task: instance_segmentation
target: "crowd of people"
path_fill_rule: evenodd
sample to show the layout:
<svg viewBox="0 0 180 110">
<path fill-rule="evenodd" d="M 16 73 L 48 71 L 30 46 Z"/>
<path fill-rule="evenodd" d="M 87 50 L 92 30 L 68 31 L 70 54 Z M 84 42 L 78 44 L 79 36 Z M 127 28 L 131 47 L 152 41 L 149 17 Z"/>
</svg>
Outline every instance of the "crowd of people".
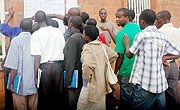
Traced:
<svg viewBox="0 0 180 110">
<path fill-rule="evenodd" d="M 150 9 L 146 9 L 142 11 L 139 17 L 139 25 L 133 22 L 135 15 L 134 11 L 123 8 L 118 9 L 115 14 L 116 18 L 116 24 L 123 29 L 118 31 L 114 23 L 107 20 L 107 10 L 104 8 L 100 8 L 99 13 L 100 21 L 90 17 L 87 12 L 81 12 L 79 8 L 74 7 L 69 9 L 67 15 L 47 14 L 41 10 L 37 11 L 34 16 L 30 18 L 26 18 L 21 21 L 20 26 L 10 27 L 8 24 L 13 17 L 15 10 L 11 8 L 8 16 L 4 23 L 0 24 L 0 32 L 11 39 L 10 45 L 7 50 L 7 54 L 1 65 L 4 71 L 4 76 L 5 88 L 7 84 L 8 77 L 10 74 L 9 87 L 5 89 L 5 106 L 7 110 L 37 110 L 49 110 L 53 109 L 72 110 L 104 110 L 108 109 L 147 110 L 171 110 L 169 109 L 179 110 L 178 81 L 180 77 L 176 61 L 180 56 L 180 50 L 179 46 L 180 38 L 180 30 L 174 27 L 170 21 L 171 19 L 170 11 L 164 10 L 157 13 Z M 120 95 L 120 102 L 116 93 L 115 84 L 111 84 L 108 79 L 109 70 L 108 63 L 112 65 L 115 61 L 115 66 L 114 73 L 117 77 L 120 88 L 118 92 Z M 14 93 L 13 88 L 13 84 L 16 74 L 21 74 L 21 79 L 18 93 Z M 78 82 L 76 88 L 72 88 L 71 85 L 73 78 L 73 74 L 75 70 L 78 71 Z M 107 98 L 111 98 L 116 102 L 119 102 L 116 108 L 107 108 Z M 65 33 L 60 32 L 58 21 L 51 19 L 56 18 L 62 20 L 67 29 Z M 111 41 L 113 41 L 115 45 L 115 49 L 111 50 Z"/>
</svg>

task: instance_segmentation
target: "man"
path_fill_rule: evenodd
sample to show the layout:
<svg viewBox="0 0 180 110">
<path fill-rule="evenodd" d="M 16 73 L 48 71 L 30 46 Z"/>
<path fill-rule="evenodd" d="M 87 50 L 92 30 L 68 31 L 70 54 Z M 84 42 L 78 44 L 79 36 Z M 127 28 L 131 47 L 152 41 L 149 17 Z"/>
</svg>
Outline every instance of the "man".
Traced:
<svg viewBox="0 0 180 110">
<path fill-rule="evenodd" d="M 123 41 L 126 48 L 126 53 L 128 58 L 132 58 L 136 53 L 136 57 L 135 60 L 131 74 L 130 80 L 129 82 L 134 84 L 135 86 L 133 93 L 131 97 L 131 103 L 132 109 L 143 110 L 150 109 L 154 105 L 158 108 L 154 108 L 152 109 L 164 110 L 165 108 L 165 94 L 164 92 L 168 87 L 167 81 L 165 76 L 165 72 L 164 72 L 162 60 L 164 53 L 169 54 L 170 54 L 174 57 L 177 58 L 180 52 L 180 49 L 176 47 L 174 43 L 168 40 L 167 36 L 164 34 L 158 31 L 154 24 L 156 17 L 156 15 L 154 11 L 150 9 L 147 9 L 141 12 L 139 19 L 139 24 L 142 30 L 144 31 L 140 32 L 136 37 L 130 49 L 129 40 L 126 34 L 125 37 L 124 35 Z M 164 59 L 166 62 L 166 57 Z M 167 58 L 167 59 L 171 59 L 172 58 Z"/>
<path fill-rule="evenodd" d="M 69 109 L 76 110 L 77 103 L 81 88 L 82 88 L 82 64 L 80 60 L 81 56 L 82 47 L 85 43 L 85 42 L 81 33 L 80 32 L 80 28 L 82 25 L 82 20 L 80 16 L 73 16 L 69 19 L 68 24 L 69 29 L 70 27 L 71 32 L 68 37 L 69 38 L 66 43 L 64 50 L 65 61 L 65 65 L 64 63 L 66 73 L 65 80 L 65 86 L 67 89 L 69 101 L 70 104 Z M 78 70 L 78 87 L 76 88 L 70 88 L 71 83 L 72 79 L 73 72 L 74 70 Z"/>
<path fill-rule="evenodd" d="M 40 29 L 36 31 L 32 34 L 31 41 L 31 55 L 35 56 L 35 62 L 34 67 L 35 65 L 34 73 L 35 71 L 35 76 L 37 76 L 38 68 L 42 70 L 39 88 L 38 91 L 38 109 L 42 110 L 45 109 L 64 109 L 63 98 L 62 99 L 63 87 L 64 87 L 63 82 L 63 72 L 62 63 L 64 59 L 63 49 L 65 45 L 65 41 L 63 35 L 59 29 L 47 25 L 46 22 L 46 16 L 45 12 L 41 11 L 37 11 L 35 15 L 35 21 L 37 21 L 40 27 Z M 37 77 L 35 77 L 35 82 L 37 86 Z"/>
<path fill-rule="evenodd" d="M 170 66 L 168 67 L 164 67 L 166 77 L 168 82 L 168 86 L 169 86 L 165 93 L 166 99 L 166 108 L 169 109 L 179 110 L 179 102 L 178 87 L 179 73 L 178 68 L 176 64 L 175 60 L 170 60 Z M 169 11 L 163 10 L 165 11 L 162 11 L 158 12 L 156 19 L 156 23 L 155 23 L 159 31 L 167 35 L 170 40 L 174 42 L 177 46 L 180 46 L 180 39 L 179 34 L 180 36 L 180 31 L 179 29 L 174 27 L 172 23 L 170 23 L 171 15 Z"/>
<path fill-rule="evenodd" d="M 10 68 L 10 74 L 11 72 L 9 84 L 9 89 L 13 92 L 12 88 L 14 87 L 13 82 L 16 75 L 16 74 L 20 74 L 22 76 L 18 93 L 13 93 L 13 101 L 14 109 L 17 110 L 25 110 L 29 108 L 31 110 L 37 110 L 37 102 L 38 98 L 37 91 L 35 84 L 34 77 L 34 58 L 30 53 L 30 43 L 32 27 L 32 22 L 30 19 L 26 18 L 22 20 L 21 23 L 20 28 L 21 26 L 22 31 L 19 35 L 12 40 L 7 57 L 5 63 L 4 67 Z"/>
<path fill-rule="evenodd" d="M 128 9 L 124 8 L 121 8 L 117 10 L 116 15 L 116 22 L 118 26 L 122 26 L 123 27 L 118 33 L 116 37 L 116 41 L 115 52 L 117 52 L 119 56 L 116 61 L 115 68 L 115 74 L 117 74 L 119 70 L 119 74 L 120 90 L 120 98 L 121 98 L 120 102 L 120 106 L 124 106 L 128 107 L 128 105 L 127 105 L 131 96 L 133 88 L 133 85 L 129 83 L 129 78 L 131 74 L 132 69 L 135 57 L 131 58 L 133 59 L 128 59 L 125 52 L 126 49 L 122 40 L 125 33 L 126 34 L 127 34 L 130 39 L 130 46 L 132 45 L 135 37 L 137 33 L 138 33 L 142 30 L 140 28 L 137 24 L 130 22 L 129 21 L 129 14 Z"/>
<path fill-rule="evenodd" d="M 134 18 L 135 18 L 135 14 L 134 10 L 129 10 L 129 21 L 132 22 L 133 22 Z"/>
<path fill-rule="evenodd" d="M 111 90 L 109 82 L 105 79 L 107 79 L 106 73 L 108 70 L 107 66 L 110 61 L 111 65 L 116 60 L 117 56 L 116 52 L 115 52 L 110 48 L 109 48 L 96 39 L 99 35 L 99 31 L 97 27 L 91 25 L 87 25 L 89 26 L 86 26 L 83 33 L 83 37 L 86 42 L 88 42 L 87 44 L 83 46 L 82 57 L 82 63 L 83 63 L 82 67 L 84 79 L 82 80 L 87 83 L 83 83 L 83 88 L 82 88 L 78 102 L 78 106 L 77 110 L 104 110 L 106 109 L 105 98 L 105 94 L 109 93 L 113 90 Z M 108 60 L 105 54 L 105 52 L 106 52 L 108 56 Z"/>
<path fill-rule="evenodd" d="M 116 35 L 117 34 L 117 30 L 115 24 L 111 22 L 106 20 L 107 16 L 107 10 L 103 8 L 99 10 L 99 16 L 101 20 L 99 20 L 101 21 L 97 23 L 97 27 L 99 28 L 100 32 L 103 32 L 104 33 L 107 46 L 110 47 L 111 45 L 111 36 L 108 31 L 102 29 L 104 28 L 108 29 L 113 33 L 111 34 Z M 114 40 L 114 38 L 112 37 L 113 42 Z"/>
<path fill-rule="evenodd" d="M 10 27 L 8 23 L 9 23 L 12 18 L 13 18 L 15 11 L 12 7 L 11 9 L 10 7 L 9 12 L 7 19 L 3 22 L 5 23 L 0 24 L 0 33 L 1 33 L 6 36 L 9 37 L 10 37 L 10 42 L 14 37 L 18 36 L 21 31 L 21 28 L 16 26 L 14 27 Z M 13 104 L 12 93 L 6 88 L 5 89 L 5 109 L 8 110 L 13 110 Z M 8 77 L 10 70 L 4 66 L 4 65 L 6 58 L 7 57 L 5 57 L 2 62 L 1 67 L 3 68 L 4 74 L 4 86 L 5 88 L 7 84 Z M 8 49 L 10 48 L 6 49 L 6 53 L 8 53 Z"/>
</svg>

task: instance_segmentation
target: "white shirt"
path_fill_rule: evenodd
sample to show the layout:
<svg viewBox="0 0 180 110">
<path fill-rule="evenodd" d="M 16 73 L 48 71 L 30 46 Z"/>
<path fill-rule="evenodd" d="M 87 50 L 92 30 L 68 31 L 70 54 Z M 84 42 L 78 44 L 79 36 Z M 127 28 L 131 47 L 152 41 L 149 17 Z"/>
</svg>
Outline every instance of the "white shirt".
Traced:
<svg viewBox="0 0 180 110">
<path fill-rule="evenodd" d="M 47 27 L 43 27 L 33 33 L 31 39 L 31 55 L 39 55 L 41 56 L 41 60 L 40 63 L 44 63 L 50 61 L 64 60 L 64 56 L 63 51 L 65 44 L 65 42 L 64 37 L 62 33 L 58 28 L 54 28 L 54 27 L 49 26 Z"/>
<path fill-rule="evenodd" d="M 170 40 L 173 41 L 176 45 L 180 47 L 180 30 L 179 29 L 174 27 L 172 23 L 166 23 L 168 24 L 164 24 L 160 29 L 157 30 L 167 35 Z"/>
<path fill-rule="evenodd" d="M 175 55 L 179 55 L 180 51 L 180 47 L 179 49 L 172 41 L 170 41 L 166 35 L 158 31 L 156 27 L 154 26 L 149 26 L 146 28 L 136 36 L 134 41 L 133 44 L 129 50 L 131 53 L 136 54 L 136 55 L 133 67 L 131 74 L 130 80 L 129 82 L 134 84 L 138 84 L 141 85 L 142 88 L 150 92 L 155 93 L 161 93 L 165 91 L 168 87 L 167 81 L 166 79 L 164 70 L 162 62 L 162 58 L 164 54 L 165 53 Z"/>
</svg>

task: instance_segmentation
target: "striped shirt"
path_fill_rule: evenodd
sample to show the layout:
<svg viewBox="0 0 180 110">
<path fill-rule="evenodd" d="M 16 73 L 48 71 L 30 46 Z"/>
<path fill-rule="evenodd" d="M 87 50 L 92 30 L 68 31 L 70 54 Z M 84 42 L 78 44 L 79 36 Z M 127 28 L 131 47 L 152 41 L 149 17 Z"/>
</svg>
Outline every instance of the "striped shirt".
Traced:
<svg viewBox="0 0 180 110">
<path fill-rule="evenodd" d="M 165 75 L 164 68 L 163 70 L 162 58 L 164 54 L 166 54 L 179 55 L 180 51 L 180 50 L 174 43 L 170 41 L 166 35 L 158 31 L 156 27 L 154 26 L 149 26 L 146 28 L 136 36 L 134 41 L 133 44 L 129 50 L 131 53 L 136 54 L 135 60 L 131 74 L 130 80 L 129 82 L 134 84 L 138 84 L 142 86 L 142 88 L 150 92 L 155 93 L 161 93 L 165 91 L 168 87 L 167 81 Z"/>
</svg>

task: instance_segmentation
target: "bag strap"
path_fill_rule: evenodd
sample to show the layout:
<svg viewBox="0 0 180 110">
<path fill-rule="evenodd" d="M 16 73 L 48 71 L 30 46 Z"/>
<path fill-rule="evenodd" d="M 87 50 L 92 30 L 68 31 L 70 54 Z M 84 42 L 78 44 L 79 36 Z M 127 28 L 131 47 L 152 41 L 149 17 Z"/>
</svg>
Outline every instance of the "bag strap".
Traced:
<svg viewBox="0 0 180 110">
<path fill-rule="evenodd" d="M 101 44 L 105 54 L 107 61 L 108 64 L 110 64 L 108 56 L 106 51 L 103 45 L 104 44 Z"/>
</svg>

